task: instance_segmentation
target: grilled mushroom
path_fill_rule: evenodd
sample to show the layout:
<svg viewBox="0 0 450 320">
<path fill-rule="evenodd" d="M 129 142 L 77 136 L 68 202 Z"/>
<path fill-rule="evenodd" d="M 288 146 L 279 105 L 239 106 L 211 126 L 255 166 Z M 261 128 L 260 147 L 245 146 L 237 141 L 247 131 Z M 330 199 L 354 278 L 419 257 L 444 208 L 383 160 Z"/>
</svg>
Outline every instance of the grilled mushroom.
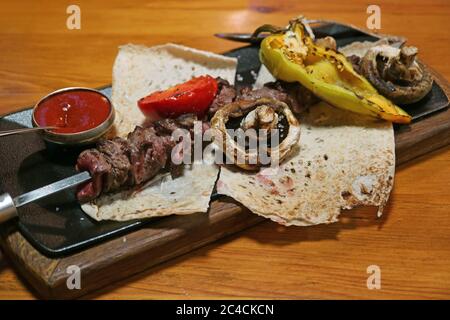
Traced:
<svg viewBox="0 0 450 320">
<path fill-rule="evenodd" d="M 260 105 L 253 110 L 248 113 L 244 119 L 243 118 L 240 127 L 245 130 L 252 128 L 257 129 L 259 128 L 268 130 L 272 129 L 276 129 L 278 121 L 278 115 L 273 108 L 266 105 Z"/>
<path fill-rule="evenodd" d="M 258 150 L 247 145 L 241 145 L 235 141 L 235 137 L 231 135 L 226 126 L 231 118 L 243 117 L 239 125 L 239 129 L 245 130 L 252 129 L 265 129 L 269 131 L 272 129 L 287 130 L 286 136 L 277 144 L 268 145 L 264 151 L 271 160 L 275 159 L 281 162 L 289 153 L 293 147 L 298 142 L 300 135 L 300 128 L 299 123 L 289 108 L 287 104 L 278 100 L 265 98 L 254 100 L 238 100 L 232 103 L 226 105 L 217 111 L 211 121 L 211 125 L 214 135 L 214 141 L 226 154 L 229 158 L 234 160 L 234 164 L 246 170 L 255 170 L 268 163 L 262 163 Z M 288 128 L 283 128 L 284 124 L 287 124 Z M 263 137 L 255 137 L 259 140 Z"/>
<path fill-rule="evenodd" d="M 431 75 L 426 68 L 420 61 L 416 60 L 416 56 L 418 52 L 417 48 L 409 46 L 405 46 L 398 48 L 387 45 L 382 45 L 371 48 L 362 59 L 360 69 L 362 73 L 375 87 L 381 94 L 398 104 L 410 104 L 418 101 L 424 97 L 431 89 L 433 81 Z"/>
</svg>

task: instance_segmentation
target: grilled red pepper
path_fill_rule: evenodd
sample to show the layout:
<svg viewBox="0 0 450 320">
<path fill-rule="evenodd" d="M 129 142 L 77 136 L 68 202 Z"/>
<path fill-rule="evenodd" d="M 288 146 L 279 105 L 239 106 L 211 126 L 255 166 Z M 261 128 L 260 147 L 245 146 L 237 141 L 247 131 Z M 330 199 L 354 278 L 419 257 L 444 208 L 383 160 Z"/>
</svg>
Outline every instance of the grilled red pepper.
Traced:
<svg viewBox="0 0 450 320">
<path fill-rule="evenodd" d="M 157 91 L 139 100 L 138 105 L 142 112 L 146 115 L 152 116 L 155 112 L 161 117 L 165 117 L 174 118 L 187 113 L 194 113 L 201 117 L 203 116 L 212 102 L 218 90 L 218 85 L 216 80 L 208 75 L 197 77 L 183 83 L 172 87 L 164 91 Z"/>
</svg>

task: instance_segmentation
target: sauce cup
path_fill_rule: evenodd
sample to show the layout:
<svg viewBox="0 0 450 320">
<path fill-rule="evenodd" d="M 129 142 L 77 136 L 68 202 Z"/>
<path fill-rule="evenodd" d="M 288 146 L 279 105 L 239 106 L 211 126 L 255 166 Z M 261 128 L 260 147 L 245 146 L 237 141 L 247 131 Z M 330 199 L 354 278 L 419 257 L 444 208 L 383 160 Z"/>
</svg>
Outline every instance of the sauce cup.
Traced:
<svg viewBox="0 0 450 320">
<path fill-rule="evenodd" d="M 83 145 L 93 143 L 107 133 L 114 123 L 115 113 L 114 109 L 110 100 L 107 96 L 98 90 L 82 87 L 70 87 L 57 90 L 42 98 L 33 108 L 32 122 L 34 127 L 40 127 L 56 125 L 60 128 L 49 130 L 42 130 L 42 137 L 49 142 L 62 145 Z"/>
</svg>

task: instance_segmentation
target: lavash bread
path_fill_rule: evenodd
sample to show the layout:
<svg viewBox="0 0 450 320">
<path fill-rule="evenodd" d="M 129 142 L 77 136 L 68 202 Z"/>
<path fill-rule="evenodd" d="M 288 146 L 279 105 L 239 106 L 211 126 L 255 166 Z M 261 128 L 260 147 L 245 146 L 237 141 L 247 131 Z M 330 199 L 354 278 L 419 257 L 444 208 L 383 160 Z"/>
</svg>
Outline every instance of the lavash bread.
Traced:
<svg viewBox="0 0 450 320">
<path fill-rule="evenodd" d="M 205 212 L 208 210 L 211 193 L 213 189 L 217 178 L 218 168 L 215 164 L 200 163 L 191 165 L 184 168 L 183 176 L 172 179 L 169 173 L 157 176 L 143 187 L 139 189 L 124 191 L 108 195 L 103 195 L 91 202 L 82 205 L 82 210 L 97 221 L 104 220 L 126 221 L 136 219 L 165 216 L 173 214 L 182 215 L 200 212 Z M 212 161 L 212 153 L 206 156 Z"/>
<path fill-rule="evenodd" d="M 131 44 L 120 46 L 113 68 L 112 95 L 112 102 L 118 114 L 115 126 L 117 136 L 124 136 L 133 130 L 136 125 L 142 125 L 146 119 L 137 106 L 137 101 L 152 92 L 166 89 L 177 84 L 182 83 L 194 77 L 208 74 L 213 77 L 220 76 L 233 85 L 236 71 L 237 59 L 228 57 L 175 44 L 170 43 L 151 47 Z"/>
<path fill-rule="evenodd" d="M 193 77 L 208 74 L 214 77 L 220 76 L 233 84 L 236 71 L 237 59 L 173 44 L 169 44 L 152 47 L 128 44 L 120 47 L 113 69 L 112 102 L 117 115 L 113 134 L 124 137 L 138 125 L 143 125 L 145 118 L 137 106 L 137 101 L 152 92 L 166 89 L 171 86 L 187 81 Z M 210 198 L 219 170 L 215 164 L 206 161 L 185 166 L 181 177 L 173 179 L 167 174 L 158 176 L 144 186 L 111 194 L 103 195 L 92 201 L 82 205 L 83 211 L 96 220 L 113 220 L 120 221 L 177 214 L 181 215 L 207 211 L 209 206 Z"/>
<path fill-rule="evenodd" d="M 336 222 L 342 209 L 348 209 L 361 205 L 377 206 L 380 216 L 392 190 L 395 167 L 395 150 L 393 128 L 391 123 L 384 121 L 371 119 L 330 106 L 324 102 L 320 102 L 300 117 L 301 134 L 299 142 L 290 159 L 283 162 L 277 170 L 268 168 L 263 169 L 256 173 L 239 171 L 229 167 L 222 167 L 217 185 L 218 193 L 230 196 L 248 208 L 254 213 L 265 217 L 284 225 L 305 226 Z M 257 87 L 274 79 L 263 65 L 260 71 L 257 82 Z"/>
<path fill-rule="evenodd" d="M 349 44 L 343 47 L 339 47 L 339 51 L 347 57 L 354 55 L 360 58 L 363 58 L 368 51 L 369 50 L 373 47 L 383 45 L 388 45 L 390 44 L 388 38 L 384 38 L 374 42 L 366 41 L 360 42 L 356 41 Z"/>
</svg>

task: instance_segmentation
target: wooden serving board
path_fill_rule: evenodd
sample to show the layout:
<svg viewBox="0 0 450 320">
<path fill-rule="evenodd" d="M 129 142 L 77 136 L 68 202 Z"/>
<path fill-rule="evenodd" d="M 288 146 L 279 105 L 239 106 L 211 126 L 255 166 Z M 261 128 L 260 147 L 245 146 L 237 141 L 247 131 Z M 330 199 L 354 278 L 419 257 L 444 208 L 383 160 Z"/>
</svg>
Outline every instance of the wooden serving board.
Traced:
<svg viewBox="0 0 450 320">
<path fill-rule="evenodd" d="M 205 245 L 226 236 L 254 225 L 264 220 L 229 198 L 222 198 L 211 203 L 211 207 L 208 214 L 196 214 L 188 216 L 172 216 L 158 220 L 136 231 L 63 258 L 49 258 L 39 253 L 19 232 L 14 221 L 1 229 L 0 241 L 4 251 L 19 272 L 32 286 L 41 298 L 74 298 L 134 274 Z M 395 135 L 396 145 L 396 160 L 398 165 L 442 147 L 450 145 L 450 109 L 447 108 L 416 123 L 398 128 Z M 66 283 L 68 277 L 67 268 L 73 265 L 79 266 L 81 273 L 81 289 L 68 290 Z M 450 84 L 437 73 L 431 70 L 436 80 L 449 97 L 450 91 Z"/>
</svg>

